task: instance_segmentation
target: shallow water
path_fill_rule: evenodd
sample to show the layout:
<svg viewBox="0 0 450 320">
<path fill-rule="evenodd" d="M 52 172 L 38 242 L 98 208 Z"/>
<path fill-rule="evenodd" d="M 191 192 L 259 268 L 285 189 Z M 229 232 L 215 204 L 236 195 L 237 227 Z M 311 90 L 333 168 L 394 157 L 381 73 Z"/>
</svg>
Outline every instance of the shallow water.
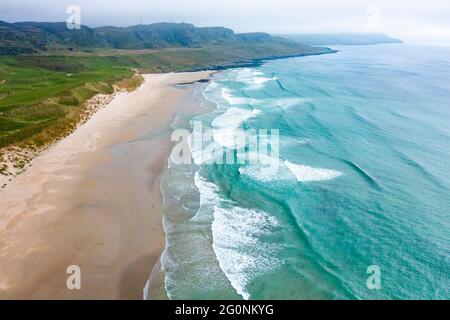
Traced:
<svg viewBox="0 0 450 320">
<path fill-rule="evenodd" d="M 426 299 L 450 298 L 450 164 L 450 49 L 399 45 L 378 45 L 372 46 L 340 47 L 337 54 L 272 61 L 259 68 L 232 69 L 220 73 L 199 93 L 209 111 L 191 120 L 191 131 L 195 120 L 215 129 L 211 145 L 220 145 L 234 151 L 239 148 L 232 137 L 243 132 L 251 136 L 258 135 L 258 129 L 278 129 L 280 138 L 279 156 L 263 158 L 265 163 L 276 164 L 276 172 L 261 164 L 209 164 L 201 159 L 190 165 L 178 165 L 171 163 L 162 180 L 166 212 L 164 222 L 167 244 L 161 260 L 166 277 L 165 286 L 170 299 Z M 381 289 L 372 291 L 367 286 L 367 267 L 377 265 L 381 271 Z M 198 154 L 191 144 L 193 156 Z"/>
</svg>

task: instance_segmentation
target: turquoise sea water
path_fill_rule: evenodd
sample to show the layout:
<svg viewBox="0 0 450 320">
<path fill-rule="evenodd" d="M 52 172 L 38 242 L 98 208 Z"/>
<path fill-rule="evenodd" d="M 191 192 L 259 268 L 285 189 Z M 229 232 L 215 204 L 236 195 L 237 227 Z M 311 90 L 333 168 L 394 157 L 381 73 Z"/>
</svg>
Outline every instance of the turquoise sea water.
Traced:
<svg viewBox="0 0 450 320">
<path fill-rule="evenodd" d="M 339 47 L 337 54 L 272 61 L 260 67 L 233 69 L 216 74 L 211 82 L 199 91 L 209 112 L 190 120 L 190 126 L 179 120 L 174 128 L 187 127 L 192 130 L 194 120 L 216 129 L 213 143 L 234 147 L 226 142 L 237 131 L 257 136 L 259 129 L 278 129 L 280 137 L 280 157 L 267 160 L 280 166 L 275 173 L 258 164 L 207 164 L 177 165 L 170 162 L 161 184 L 166 210 L 164 221 L 167 244 L 161 260 L 166 279 L 165 287 L 170 299 L 441 299 L 450 297 L 450 49 L 396 45 Z M 381 269 L 381 288 L 373 291 L 367 287 L 367 268 L 374 265 Z"/>
</svg>

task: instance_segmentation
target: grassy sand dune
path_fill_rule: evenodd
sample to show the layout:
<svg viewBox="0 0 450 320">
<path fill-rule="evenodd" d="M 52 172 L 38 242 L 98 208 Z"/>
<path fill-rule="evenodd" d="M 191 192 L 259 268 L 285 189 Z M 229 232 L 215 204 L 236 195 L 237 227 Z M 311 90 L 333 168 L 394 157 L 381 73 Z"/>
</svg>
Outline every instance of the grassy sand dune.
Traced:
<svg viewBox="0 0 450 320">
<path fill-rule="evenodd" d="M 0 100 L 0 173 L 4 175 L 15 175 L 23 170 L 32 159 L 51 144 L 66 136 L 87 120 L 98 110 L 110 101 L 115 93 L 123 90 L 128 91 L 134 90 L 142 83 L 143 79 L 140 75 L 134 74 L 131 68 L 123 66 L 117 66 L 112 59 L 105 59 L 54 57 L 40 57 L 25 59 L 21 57 L 0 57 L 0 74 L 4 81 L 1 85 L 0 90 L 2 96 Z"/>
<path fill-rule="evenodd" d="M 33 161 L 33 167 L 17 177 L 6 189 L 1 190 L 0 205 L 2 212 L 0 222 L 0 299 L 12 298 L 57 299 L 142 299 L 143 289 L 153 267 L 157 262 L 164 244 L 161 211 L 161 196 L 159 178 L 171 149 L 170 136 L 148 138 L 148 131 L 168 131 L 175 117 L 198 107 L 188 86 L 173 86 L 177 84 L 203 79 L 209 76 L 209 72 L 144 75 L 145 82 L 134 92 L 120 92 L 112 101 L 72 134 L 52 146 Z M 66 268 L 71 265 L 78 265 L 82 271 L 82 290 L 68 290 L 66 286 Z"/>
</svg>

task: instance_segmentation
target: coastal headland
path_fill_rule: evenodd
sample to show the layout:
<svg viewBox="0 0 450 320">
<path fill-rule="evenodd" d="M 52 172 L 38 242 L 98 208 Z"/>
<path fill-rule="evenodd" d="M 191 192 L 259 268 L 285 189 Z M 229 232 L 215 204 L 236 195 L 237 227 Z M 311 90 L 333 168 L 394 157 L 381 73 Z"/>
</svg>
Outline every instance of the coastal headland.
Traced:
<svg viewBox="0 0 450 320">
<path fill-rule="evenodd" d="M 12 181 L 2 193 L 0 199 L 1 214 L 0 229 L 0 298 L 51 299 L 141 299 L 143 289 L 151 271 L 151 266 L 156 264 L 164 244 L 160 207 L 162 202 L 158 178 L 164 169 L 171 148 L 170 135 L 156 134 L 169 129 L 176 115 L 196 108 L 195 103 L 190 97 L 190 86 L 173 86 L 179 83 L 193 82 L 209 77 L 211 71 L 187 73 L 151 74 L 143 75 L 145 82 L 135 91 L 118 93 L 113 100 L 73 133 L 45 151 L 33 161 L 31 167 Z M 77 265 L 81 271 L 81 290 L 69 290 L 66 285 L 68 266 Z"/>
</svg>

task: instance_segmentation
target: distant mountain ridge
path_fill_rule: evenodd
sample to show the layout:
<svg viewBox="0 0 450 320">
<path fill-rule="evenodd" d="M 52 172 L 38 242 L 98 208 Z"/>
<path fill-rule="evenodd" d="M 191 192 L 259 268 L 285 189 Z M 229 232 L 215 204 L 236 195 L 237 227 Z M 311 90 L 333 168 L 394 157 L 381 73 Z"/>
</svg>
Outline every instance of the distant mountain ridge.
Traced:
<svg viewBox="0 0 450 320">
<path fill-rule="evenodd" d="M 388 36 L 384 34 L 378 33 L 369 34 L 361 33 L 348 33 L 326 34 L 314 34 L 310 33 L 308 34 L 301 34 L 279 35 L 285 38 L 296 41 L 300 43 L 313 46 L 320 45 L 369 45 L 373 44 L 394 43 L 402 43 L 402 41 Z"/>
<path fill-rule="evenodd" d="M 236 34 L 233 30 L 222 27 L 199 27 L 186 23 L 157 23 L 146 25 L 139 25 L 127 27 L 117 27 L 109 26 L 94 28 L 83 26 L 79 29 L 73 30 L 68 29 L 65 22 L 25 22 L 9 23 L 0 21 L 0 55 L 11 55 L 28 54 L 63 51 L 85 51 L 97 49 L 124 49 L 133 50 L 171 48 L 191 48 L 214 45 L 223 45 L 250 44 L 269 45 L 277 48 L 302 49 L 308 51 L 309 46 L 304 46 L 290 40 L 279 37 L 275 37 L 265 33 L 254 33 Z"/>
</svg>

